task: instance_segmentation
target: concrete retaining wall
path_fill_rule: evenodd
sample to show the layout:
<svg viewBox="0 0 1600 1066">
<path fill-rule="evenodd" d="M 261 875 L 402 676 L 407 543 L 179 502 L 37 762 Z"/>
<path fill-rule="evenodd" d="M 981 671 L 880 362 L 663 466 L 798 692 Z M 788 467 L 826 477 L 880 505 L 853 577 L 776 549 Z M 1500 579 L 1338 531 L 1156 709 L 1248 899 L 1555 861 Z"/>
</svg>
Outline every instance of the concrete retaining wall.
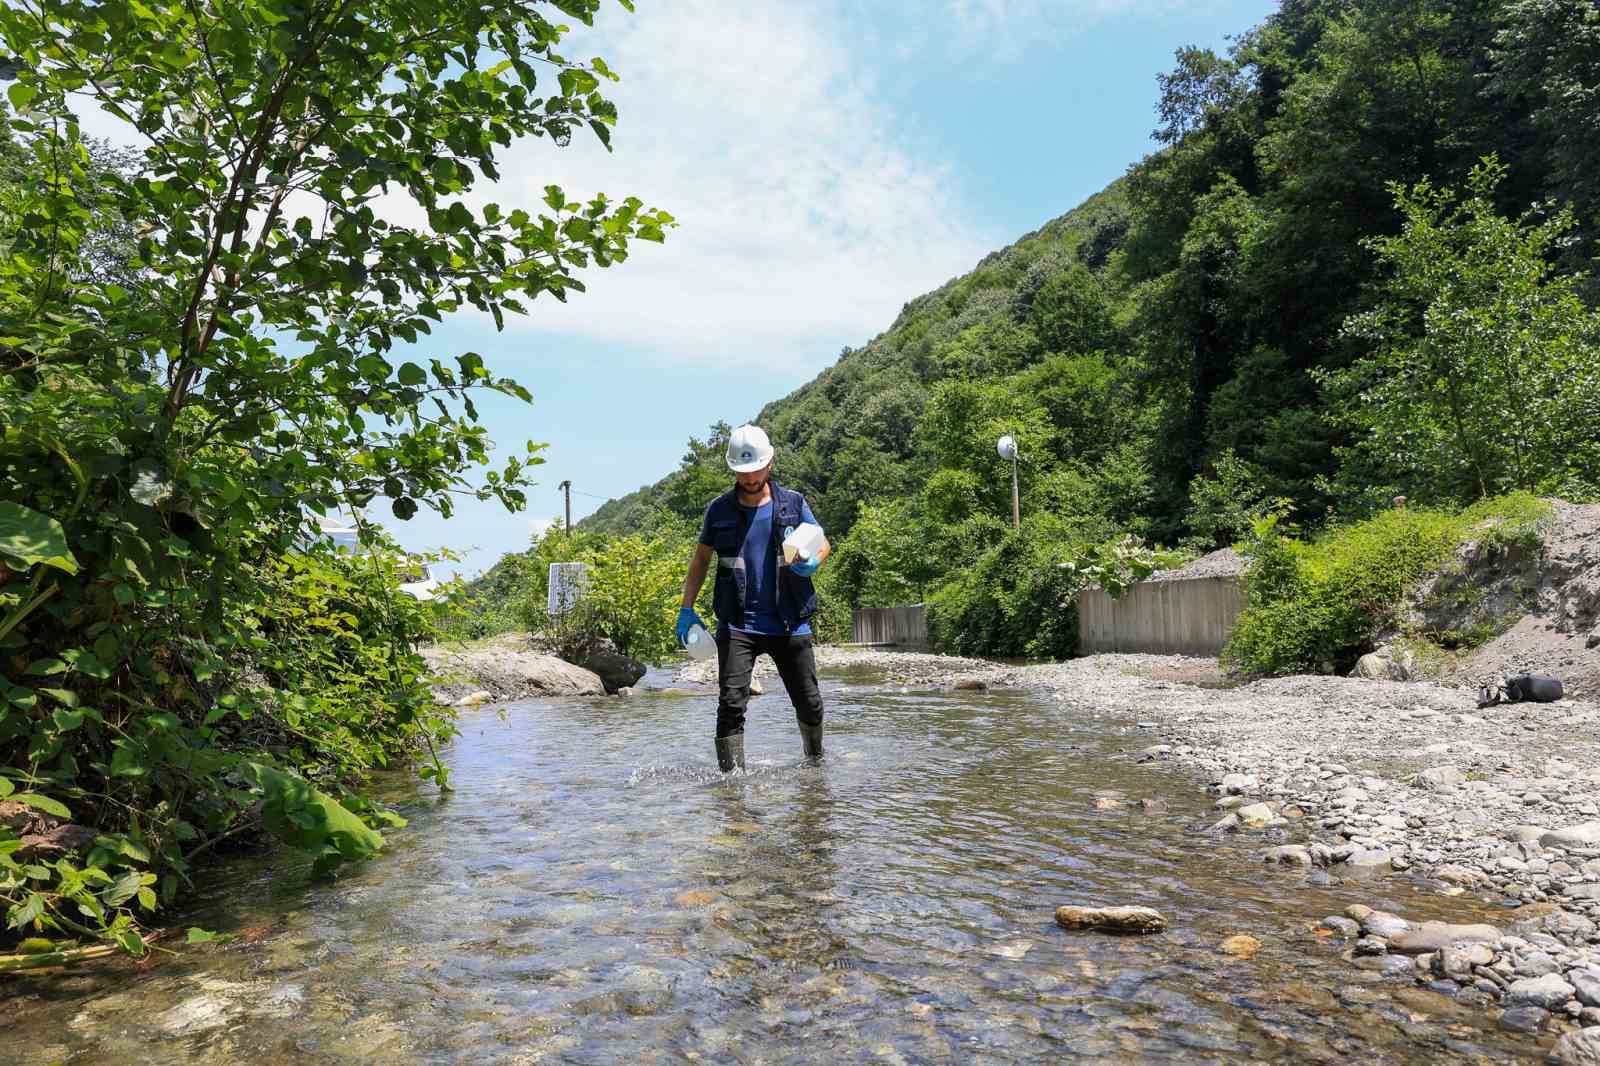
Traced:
<svg viewBox="0 0 1600 1066">
<path fill-rule="evenodd" d="M 853 642 L 865 644 L 892 644 L 904 648 L 926 648 L 928 644 L 926 617 L 923 604 L 885 608 L 855 610 L 853 618 Z"/>
<path fill-rule="evenodd" d="M 1116 600 L 1098 589 L 1079 592 L 1077 599 L 1079 619 L 1079 653 L 1134 652 L 1216 656 L 1227 641 L 1246 601 L 1242 582 L 1234 576 L 1138 583 Z"/>
</svg>

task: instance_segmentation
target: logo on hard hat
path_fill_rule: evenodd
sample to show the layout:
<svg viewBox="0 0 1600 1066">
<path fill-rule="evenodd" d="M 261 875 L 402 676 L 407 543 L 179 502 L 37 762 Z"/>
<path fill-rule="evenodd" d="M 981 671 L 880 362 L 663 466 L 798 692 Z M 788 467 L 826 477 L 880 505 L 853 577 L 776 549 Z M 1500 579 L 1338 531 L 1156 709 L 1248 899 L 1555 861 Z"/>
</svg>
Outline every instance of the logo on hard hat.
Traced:
<svg viewBox="0 0 1600 1066">
<path fill-rule="evenodd" d="M 741 458 L 745 460 L 750 460 L 753 456 L 753 452 L 749 450 L 746 450 L 741 453 Z"/>
</svg>

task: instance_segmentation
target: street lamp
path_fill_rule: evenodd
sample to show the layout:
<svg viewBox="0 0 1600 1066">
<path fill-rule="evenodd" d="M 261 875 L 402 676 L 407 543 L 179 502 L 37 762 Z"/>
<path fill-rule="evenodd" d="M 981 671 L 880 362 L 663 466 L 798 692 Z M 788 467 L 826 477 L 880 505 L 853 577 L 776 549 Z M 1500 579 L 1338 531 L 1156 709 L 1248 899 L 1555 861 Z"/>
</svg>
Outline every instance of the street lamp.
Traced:
<svg viewBox="0 0 1600 1066">
<path fill-rule="evenodd" d="M 1012 464 L 1012 500 L 1013 528 L 1020 528 L 1020 512 L 1018 470 L 1019 452 L 1016 440 L 1011 435 L 1004 435 L 997 441 L 997 452 L 1002 459 L 1009 459 Z"/>
</svg>

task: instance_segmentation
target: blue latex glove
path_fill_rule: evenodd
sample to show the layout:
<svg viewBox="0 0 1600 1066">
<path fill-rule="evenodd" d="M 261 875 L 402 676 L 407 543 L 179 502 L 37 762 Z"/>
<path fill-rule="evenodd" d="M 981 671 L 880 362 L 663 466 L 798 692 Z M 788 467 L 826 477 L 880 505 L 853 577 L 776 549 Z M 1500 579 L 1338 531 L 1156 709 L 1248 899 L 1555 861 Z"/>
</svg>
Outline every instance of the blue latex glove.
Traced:
<svg viewBox="0 0 1600 1066">
<path fill-rule="evenodd" d="M 676 626 L 676 636 L 680 647 L 686 646 L 687 638 L 691 628 L 697 624 L 705 629 L 705 624 L 692 607 L 681 607 L 678 614 Z"/>
<path fill-rule="evenodd" d="M 799 560 L 790 565 L 791 572 L 796 575 L 808 578 L 815 574 L 821 565 L 821 560 L 816 558 Z"/>
</svg>

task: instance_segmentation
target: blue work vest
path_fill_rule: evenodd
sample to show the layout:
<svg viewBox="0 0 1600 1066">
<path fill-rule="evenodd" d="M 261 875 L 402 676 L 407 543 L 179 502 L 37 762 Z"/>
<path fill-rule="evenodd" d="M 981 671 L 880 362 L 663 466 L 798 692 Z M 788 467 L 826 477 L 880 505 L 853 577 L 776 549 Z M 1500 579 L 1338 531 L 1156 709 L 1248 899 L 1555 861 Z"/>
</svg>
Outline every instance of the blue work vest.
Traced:
<svg viewBox="0 0 1600 1066">
<path fill-rule="evenodd" d="M 737 501 L 737 489 L 733 489 L 714 500 L 708 510 L 706 524 L 711 546 L 719 557 L 713 595 L 713 607 L 719 623 L 738 626 L 744 624 L 748 578 L 740 554 L 749 528 L 750 517 Z M 791 631 L 815 615 L 816 595 L 811 578 L 796 575 L 784 562 L 782 552 L 783 530 L 803 523 L 803 495 L 769 481 L 773 509 L 771 545 L 777 579 L 777 612 L 785 627 Z"/>
</svg>

